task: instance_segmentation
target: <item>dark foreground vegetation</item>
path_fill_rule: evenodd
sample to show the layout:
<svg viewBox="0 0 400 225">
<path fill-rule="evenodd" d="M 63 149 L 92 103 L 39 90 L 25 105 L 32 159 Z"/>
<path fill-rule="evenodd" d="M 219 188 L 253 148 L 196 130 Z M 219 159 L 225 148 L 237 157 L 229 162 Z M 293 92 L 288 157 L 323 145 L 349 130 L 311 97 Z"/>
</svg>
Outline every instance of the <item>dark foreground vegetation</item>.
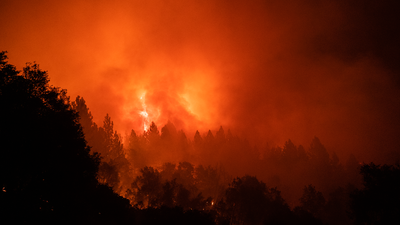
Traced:
<svg viewBox="0 0 400 225">
<path fill-rule="evenodd" d="M 221 128 L 215 136 L 211 132 L 202 136 L 197 132 L 192 143 L 187 139 L 183 131 L 176 131 L 172 124 L 168 124 L 159 131 L 154 123 L 144 135 L 137 135 L 133 130 L 127 140 L 128 146 L 124 148 L 120 135 L 114 129 L 110 117 L 106 116 L 103 126 L 99 127 L 94 123 L 83 99 L 79 97 L 71 104 L 65 90 L 51 86 L 46 72 L 41 70 L 37 64 L 27 64 L 23 71 L 19 71 L 7 62 L 6 52 L 0 52 L 0 139 L 1 143 L 0 162 L 0 224 L 247 224 L 399 224 L 400 218 L 400 166 L 365 164 L 360 165 L 352 155 L 343 167 L 335 154 L 329 155 L 317 137 L 306 151 L 302 146 L 296 146 L 289 140 L 283 148 L 275 147 L 260 151 Z M 253 175 L 240 175 L 240 168 Z M 357 174 L 361 174 L 363 184 L 359 185 Z M 255 164 L 259 170 L 246 169 Z M 216 162 L 223 156 L 225 162 Z M 234 153 L 236 157 L 228 157 Z"/>
</svg>

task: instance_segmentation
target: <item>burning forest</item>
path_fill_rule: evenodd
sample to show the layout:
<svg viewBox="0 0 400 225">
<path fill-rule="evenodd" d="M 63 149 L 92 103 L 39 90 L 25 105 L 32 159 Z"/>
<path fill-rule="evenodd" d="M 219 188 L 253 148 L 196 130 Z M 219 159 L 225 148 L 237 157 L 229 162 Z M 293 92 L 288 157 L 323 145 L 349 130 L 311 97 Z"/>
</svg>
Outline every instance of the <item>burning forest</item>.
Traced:
<svg viewBox="0 0 400 225">
<path fill-rule="evenodd" d="M 0 213 L 2 220 L 17 224 L 233 224 L 327 224 L 331 225 L 386 224 L 399 222 L 400 154 L 400 86 L 399 3 L 395 1 L 266 1 L 168 1 L 162 0 L 140 1 L 21 1 L 4 1 L 0 13 L 5 18 L 0 25 L 0 154 Z"/>
</svg>

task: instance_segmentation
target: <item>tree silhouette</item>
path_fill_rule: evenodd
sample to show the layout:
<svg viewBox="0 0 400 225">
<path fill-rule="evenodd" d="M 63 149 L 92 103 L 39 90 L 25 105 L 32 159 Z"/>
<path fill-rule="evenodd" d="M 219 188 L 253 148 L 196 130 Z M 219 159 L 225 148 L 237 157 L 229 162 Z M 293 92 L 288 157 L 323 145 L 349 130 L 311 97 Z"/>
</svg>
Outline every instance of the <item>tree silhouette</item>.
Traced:
<svg viewBox="0 0 400 225">
<path fill-rule="evenodd" d="M 102 153 L 102 157 L 106 156 L 107 149 L 105 145 L 104 144 L 104 138 L 98 126 L 94 121 L 93 123 L 93 117 L 83 97 L 77 96 L 75 100 L 71 104 L 73 109 L 78 112 L 79 116 L 79 123 L 81 124 L 84 135 L 88 145 L 91 147 L 91 152 L 93 152 Z"/>
<path fill-rule="evenodd" d="M 177 168 L 177 169 L 173 175 L 173 179 L 176 179 L 178 183 L 183 185 L 186 189 L 190 190 L 192 193 L 196 193 L 197 191 L 197 189 L 195 185 L 194 172 L 194 167 L 191 163 L 187 162 L 180 162 Z"/>
<path fill-rule="evenodd" d="M 133 182 L 131 187 L 133 191 L 135 200 L 139 207 L 156 207 L 160 206 L 160 201 L 162 197 L 162 182 L 160 174 L 157 169 L 150 167 L 145 166 L 141 171 L 142 175 L 137 177 Z"/>
<path fill-rule="evenodd" d="M 212 130 L 209 130 L 205 138 L 204 139 L 206 147 L 209 151 L 214 148 L 215 140 L 214 136 L 211 131 Z"/>
<path fill-rule="evenodd" d="M 234 179 L 230 186 L 226 191 L 225 202 L 226 200 L 226 215 L 230 215 L 230 220 L 232 224 L 252 224 L 271 223 L 278 220 L 277 217 L 283 217 L 279 220 L 283 221 L 288 218 L 288 214 L 290 214 L 289 208 L 280 195 L 280 193 L 276 188 L 268 189 L 265 183 L 261 182 L 256 178 L 251 176 L 245 176 L 243 177 Z"/>
<path fill-rule="evenodd" d="M 132 165 L 133 163 L 133 168 L 138 169 L 142 168 L 146 166 L 148 162 L 147 155 L 144 148 L 143 142 L 143 138 L 137 135 L 135 131 L 133 130 L 132 129 L 128 140 L 128 146 L 127 153 L 129 161 Z"/>
<path fill-rule="evenodd" d="M 347 185 L 346 188 L 339 187 L 333 192 L 329 194 L 329 199 L 326 204 L 324 208 L 325 211 L 324 216 L 322 219 L 327 223 L 332 224 L 344 224 L 342 225 L 348 224 L 352 224 L 352 222 L 349 217 L 348 213 L 350 210 L 350 198 L 349 193 L 353 191 L 355 187 L 351 185 Z"/>
<path fill-rule="evenodd" d="M 218 148 L 222 147 L 223 144 L 224 146 L 226 139 L 224 129 L 223 130 L 222 125 L 219 130 L 216 133 L 216 134 L 215 138 L 217 147 L 220 147 Z"/>
<path fill-rule="evenodd" d="M 178 169 L 175 169 L 175 165 L 170 163 L 164 164 L 162 173 L 152 167 L 144 167 L 141 171 L 142 175 L 137 177 L 132 184 L 130 191 L 131 199 L 140 209 L 149 208 L 159 208 L 162 206 L 174 207 L 178 206 L 183 208 L 185 210 L 204 210 L 211 199 L 204 199 L 203 195 L 197 191 L 197 189 L 194 184 L 193 167 L 190 163 L 185 162 L 179 164 Z M 165 179 L 167 178 L 172 178 L 172 180 Z"/>
<path fill-rule="evenodd" d="M 98 135 L 98 128 L 97 124 L 93 122 L 93 117 L 87 106 L 85 101 L 83 97 L 77 96 L 75 100 L 71 104 L 73 109 L 79 113 L 79 122 L 82 126 L 82 127 L 84 134 L 89 146 L 93 147 L 92 148 L 91 150 L 97 152 L 101 152 L 95 149 L 99 148 L 98 147 L 97 143 L 99 138 Z"/>
<path fill-rule="evenodd" d="M 345 163 L 344 170 L 345 168 L 345 176 L 346 180 L 348 183 L 352 183 L 358 187 L 361 188 L 362 182 L 362 177 L 360 173 L 361 166 L 356 158 L 353 154 L 350 154 L 348 158 Z"/>
<path fill-rule="evenodd" d="M 108 163 L 106 162 L 101 162 L 99 167 L 98 178 L 99 183 L 107 185 L 115 190 L 119 187 L 120 180 L 117 168 L 114 162 L 112 161 Z"/>
<path fill-rule="evenodd" d="M 223 195 L 227 185 L 222 178 L 222 174 L 218 173 L 217 169 L 213 168 L 210 166 L 204 167 L 200 165 L 195 168 L 196 179 L 195 177 L 195 179 L 196 187 L 205 195 L 203 196 L 208 196 L 212 197 L 212 204 L 213 204 L 220 200 L 221 196 Z"/>
<path fill-rule="evenodd" d="M 302 197 L 300 199 L 301 207 L 305 210 L 312 214 L 315 217 L 319 218 L 321 217 L 321 213 L 325 205 L 325 199 L 320 191 L 316 191 L 315 186 L 309 185 L 304 188 Z"/>
<path fill-rule="evenodd" d="M 363 175 L 364 189 L 356 189 L 351 195 L 351 202 L 352 216 L 355 221 L 355 224 L 396 224 L 400 223 L 400 176 L 400 165 L 396 164 L 395 166 L 387 165 L 376 165 L 373 163 L 362 165 L 360 173 Z"/>
<path fill-rule="evenodd" d="M 190 146 L 186 135 L 183 130 L 179 130 L 177 135 L 178 135 L 177 143 L 178 155 L 182 155 L 182 160 L 184 161 L 188 161 L 191 155 L 190 148 Z"/>
<path fill-rule="evenodd" d="M 316 164 L 323 165 L 329 165 L 329 155 L 326 149 L 319 139 L 320 138 L 314 137 L 311 144 L 310 145 L 309 152 L 309 156 L 310 160 Z"/>
<path fill-rule="evenodd" d="M 196 146 L 200 147 L 203 143 L 203 139 L 200 134 L 199 131 L 196 131 L 194 138 L 194 142 L 195 146 Z"/>
<path fill-rule="evenodd" d="M 129 211 L 129 202 L 120 199 L 113 195 L 111 191 L 97 182 L 96 178 L 99 162 L 98 154 L 90 154 L 90 149 L 86 144 L 77 112 L 71 108 L 66 91 L 49 85 L 48 73 L 41 70 L 37 64 L 27 64 L 24 68 L 22 73 L 6 62 L 7 57 L 5 52 L 0 52 L 0 104 L 2 108 L 0 112 L 0 140 L 2 144 L 0 162 L 0 184 L 2 188 L 0 195 L 0 210 L 2 214 L 2 220 L 17 224 L 34 223 L 49 224 L 70 223 L 97 223 L 101 224 L 112 217 L 116 216 L 103 200 L 107 198 L 112 202 L 119 202 L 114 207 L 120 209 L 121 213 Z M 99 197 L 99 192 L 104 197 Z"/>
<path fill-rule="evenodd" d="M 285 144 L 283 149 L 282 152 L 282 161 L 289 167 L 293 167 L 295 163 L 297 163 L 299 159 L 299 155 L 297 147 L 293 144 L 293 142 L 289 139 Z"/>
</svg>

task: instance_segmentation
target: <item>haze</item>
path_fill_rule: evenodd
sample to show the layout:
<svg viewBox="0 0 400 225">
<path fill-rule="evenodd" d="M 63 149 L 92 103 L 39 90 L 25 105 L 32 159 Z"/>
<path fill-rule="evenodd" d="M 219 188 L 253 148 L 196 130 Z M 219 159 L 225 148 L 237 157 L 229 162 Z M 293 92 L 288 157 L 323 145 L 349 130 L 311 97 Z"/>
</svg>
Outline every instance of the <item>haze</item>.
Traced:
<svg viewBox="0 0 400 225">
<path fill-rule="evenodd" d="M 0 24 L 0 50 L 8 50 L 9 62 L 21 69 L 24 62 L 36 61 L 43 69 L 48 70 L 52 85 L 67 89 L 72 101 L 78 95 L 84 97 L 97 123 L 101 125 L 105 115 L 109 113 L 118 131 L 123 134 L 132 129 L 143 132 L 142 119 L 139 114 L 143 108 L 139 97 L 145 94 L 148 116 L 160 127 L 170 121 L 179 129 L 183 129 L 192 138 L 197 129 L 203 134 L 209 130 L 215 132 L 220 126 L 250 140 L 254 145 L 281 145 L 290 138 L 295 144 L 308 145 L 314 136 L 318 137 L 330 152 L 335 151 L 342 159 L 352 152 L 359 160 L 392 163 L 399 158 L 400 110 L 399 75 L 400 69 L 399 20 L 398 3 L 394 1 L 379 2 L 371 1 L 337 1 L 333 2 L 313 0 L 305 1 L 189 1 L 73 1 L 7 1 L 2 1 L 0 9 L 3 20 Z"/>
</svg>

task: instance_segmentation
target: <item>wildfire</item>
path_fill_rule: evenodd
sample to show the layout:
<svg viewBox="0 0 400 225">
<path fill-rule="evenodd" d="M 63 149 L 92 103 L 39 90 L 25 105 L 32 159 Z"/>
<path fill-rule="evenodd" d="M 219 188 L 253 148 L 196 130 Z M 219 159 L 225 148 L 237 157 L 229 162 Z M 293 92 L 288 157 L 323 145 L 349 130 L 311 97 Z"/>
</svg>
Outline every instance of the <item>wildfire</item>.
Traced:
<svg viewBox="0 0 400 225">
<path fill-rule="evenodd" d="M 148 129 L 149 120 L 148 118 L 148 114 L 146 110 L 147 107 L 145 103 L 145 94 L 143 94 L 140 98 L 142 102 L 143 112 L 142 110 L 139 114 L 143 117 L 143 127 L 144 131 L 147 131 Z"/>
</svg>

